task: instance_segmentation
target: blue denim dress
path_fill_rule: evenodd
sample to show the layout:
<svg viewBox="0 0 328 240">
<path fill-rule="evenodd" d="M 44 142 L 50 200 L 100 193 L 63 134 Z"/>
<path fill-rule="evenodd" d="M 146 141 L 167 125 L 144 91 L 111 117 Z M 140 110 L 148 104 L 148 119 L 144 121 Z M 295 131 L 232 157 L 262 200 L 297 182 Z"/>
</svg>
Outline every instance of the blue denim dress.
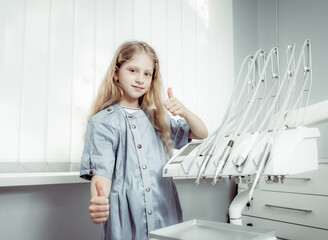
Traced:
<svg viewBox="0 0 328 240">
<path fill-rule="evenodd" d="M 96 174 L 112 180 L 112 186 L 109 198 L 110 204 L 110 215 L 108 221 L 102 225 L 101 240 L 141 240 L 148 239 L 148 232 L 177 223 L 182 221 L 182 212 L 176 188 L 171 178 L 162 178 L 162 169 L 166 161 L 163 144 L 160 138 L 159 132 L 154 129 L 144 111 L 141 110 L 131 114 L 127 112 L 117 103 L 98 113 L 89 120 L 81 164 L 80 177 L 89 180 Z M 174 147 L 178 149 L 188 143 L 189 127 L 185 120 L 181 119 L 177 120 L 170 118 L 169 122 L 171 129 L 171 137 L 174 143 Z"/>
</svg>

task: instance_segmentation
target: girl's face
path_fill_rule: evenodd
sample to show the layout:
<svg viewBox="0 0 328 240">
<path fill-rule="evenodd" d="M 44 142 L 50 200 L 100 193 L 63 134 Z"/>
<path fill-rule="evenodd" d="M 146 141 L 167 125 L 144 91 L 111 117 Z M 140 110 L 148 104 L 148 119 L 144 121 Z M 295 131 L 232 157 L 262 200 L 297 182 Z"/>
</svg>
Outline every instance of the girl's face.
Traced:
<svg viewBox="0 0 328 240">
<path fill-rule="evenodd" d="M 122 64 L 119 69 L 116 70 L 114 77 L 114 79 L 119 81 L 124 93 L 123 99 L 120 101 L 120 105 L 128 107 L 137 108 L 139 107 L 138 101 L 139 97 L 143 96 L 149 89 L 151 85 L 152 80 L 153 70 L 154 64 L 152 60 L 148 55 L 144 53 L 140 53 L 135 55 L 131 60 Z"/>
</svg>

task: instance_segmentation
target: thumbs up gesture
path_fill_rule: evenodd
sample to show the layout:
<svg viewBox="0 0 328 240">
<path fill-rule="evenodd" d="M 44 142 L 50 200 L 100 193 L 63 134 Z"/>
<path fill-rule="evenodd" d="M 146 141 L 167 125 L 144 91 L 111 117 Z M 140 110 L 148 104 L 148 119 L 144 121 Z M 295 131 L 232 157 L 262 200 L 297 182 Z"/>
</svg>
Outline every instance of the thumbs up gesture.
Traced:
<svg viewBox="0 0 328 240">
<path fill-rule="evenodd" d="M 167 92 L 168 96 L 168 99 L 167 99 L 163 102 L 166 109 L 174 116 L 178 115 L 182 117 L 184 117 L 185 114 L 187 110 L 184 106 L 177 98 L 173 96 L 172 88 L 168 88 Z"/>
<path fill-rule="evenodd" d="M 96 181 L 95 184 L 97 195 L 91 198 L 89 208 L 90 216 L 93 222 L 97 224 L 101 223 L 106 222 L 109 216 L 109 202 L 108 198 L 105 194 L 103 188 L 103 187 L 100 181 Z"/>
</svg>

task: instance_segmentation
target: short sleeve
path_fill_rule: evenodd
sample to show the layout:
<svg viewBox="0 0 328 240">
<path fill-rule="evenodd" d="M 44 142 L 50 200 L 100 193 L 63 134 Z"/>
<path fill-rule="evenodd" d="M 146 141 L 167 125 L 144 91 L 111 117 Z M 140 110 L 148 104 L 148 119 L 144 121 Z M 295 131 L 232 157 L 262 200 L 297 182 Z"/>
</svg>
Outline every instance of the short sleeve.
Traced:
<svg viewBox="0 0 328 240">
<path fill-rule="evenodd" d="M 180 119 L 176 120 L 172 118 L 170 118 L 170 124 L 171 134 L 171 138 L 174 144 L 174 148 L 176 149 L 180 149 L 181 148 L 191 141 L 191 139 L 189 139 L 189 134 L 190 130 L 189 126 L 185 120 L 184 119 Z"/>
<path fill-rule="evenodd" d="M 114 128 L 105 122 L 97 121 L 90 119 L 88 123 L 87 130 L 83 152 L 81 162 L 80 177 L 89 180 L 95 175 L 99 175 L 107 178 L 112 179 L 115 163 L 118 138 L 117 134 Z"/>
</svg>

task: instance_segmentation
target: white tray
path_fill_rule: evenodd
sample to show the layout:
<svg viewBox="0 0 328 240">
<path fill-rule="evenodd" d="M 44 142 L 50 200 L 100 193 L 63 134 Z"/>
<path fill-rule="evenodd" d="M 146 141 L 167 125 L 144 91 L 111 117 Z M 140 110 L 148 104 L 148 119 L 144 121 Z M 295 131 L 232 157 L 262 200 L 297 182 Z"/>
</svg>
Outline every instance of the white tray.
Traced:
<svg viewBox="0 0 328 240">
<path fill-rule="evenodd" d="M 220 239 L 225 240 L 263 240 L 276 239 L 274 232 L 275 231 L 245 226 L 232 225 L 232 224 L 202 220 L 195 219 L 190 221 L 185 222 L 156 230 L 149 233 L 149 238 L 152 240 L 204 240 L 216 240 Z"/>
</svg>

